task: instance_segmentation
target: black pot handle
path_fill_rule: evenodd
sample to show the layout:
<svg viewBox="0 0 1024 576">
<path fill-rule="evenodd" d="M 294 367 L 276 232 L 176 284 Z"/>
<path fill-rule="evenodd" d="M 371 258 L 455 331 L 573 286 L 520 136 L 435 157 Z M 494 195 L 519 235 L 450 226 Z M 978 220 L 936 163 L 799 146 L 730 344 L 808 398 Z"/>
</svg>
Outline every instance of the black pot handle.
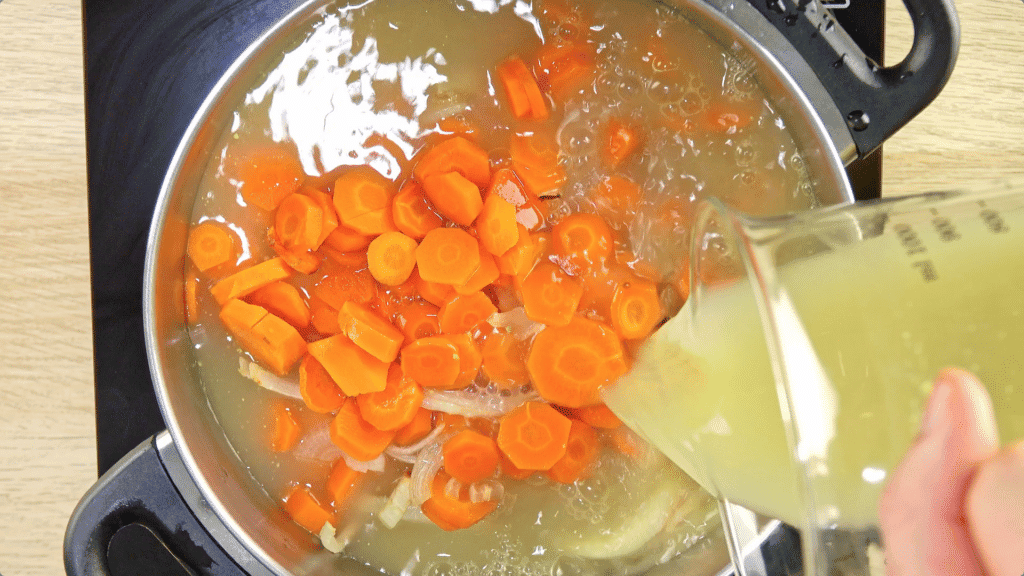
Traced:
<svg viewBox="0 0 1024 576">
<path fill-rule="evenodd" d="M 860 158 L 868 155 L 915 116 L 937 96 L 950 76 L 957 56 L 960 35 L 959 22 L 952 0 L 904 0 L 914 28 L 913 44 L 906 58 L 900 63 L 884 68 L 866 56 L 818 0 L 749 0 L 775 28 L 779 30 L 814 71 L 845 119 Z M 857 10 L 855 0 L 848 10 Z"/>
<path fill-rule="evenodd" d="M 243 572 L 216 543 L 195 517 L 175 487 L 159 455 L 155 437 L 151 437 L 130 452 L 102 476 L 82 499 L 71 516 L 64 540 L 65 572 L 70 576 L 95 576 L 119 573 L 133 573 L 132 566 L 145 566 L 147 574 L 154 576 L 163 574 L 244 576 Z M 108 549 L 112 551 L 119 541 L 128 542 L 129 549 L 136 552 L 136 558 L 111 557 L 108 562 Z M 151 535 L 155 540 L 145 547 L 153 555 L 148 558 L 141 557 L 137 542 Z M 138 563 L 127 567 L 127 571 L 117 570 L 113 563 L 125 560 Z"/>
</svg>

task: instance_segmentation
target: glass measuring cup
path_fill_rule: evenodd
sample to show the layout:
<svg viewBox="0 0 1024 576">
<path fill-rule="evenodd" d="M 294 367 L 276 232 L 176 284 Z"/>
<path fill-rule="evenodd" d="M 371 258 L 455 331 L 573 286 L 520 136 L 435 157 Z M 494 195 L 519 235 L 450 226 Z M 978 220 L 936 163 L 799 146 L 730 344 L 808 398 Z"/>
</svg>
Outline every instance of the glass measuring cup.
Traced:
<svg viewBox="0 0 1024 576">
<path fill-rule="evenodd" d="M 1024 257 L 1024 184 L 1015 183 L 976 193 L 933 193 L 830 208 L 776 218 L 750 218 L 713 201 L 702 210 L 694 234 L 690 299 L 679 313 L 658 330 L 640 352 L 629 375 L 605 392 L 605 401 L 631 427 L 643 434 L 707 489 L 724 500 L 727 531 L 733 523 L 728 514 L 736 503 L 801 528 L 807 574 L 870 574 L 871 559 L 881 560 L 877 505 L 885 483 L 917 433 L 924 404 L 937 372 L 948 365 L 974 371 L 992 395 L 1002 443 L 1024 436 Z"/>
</svg>

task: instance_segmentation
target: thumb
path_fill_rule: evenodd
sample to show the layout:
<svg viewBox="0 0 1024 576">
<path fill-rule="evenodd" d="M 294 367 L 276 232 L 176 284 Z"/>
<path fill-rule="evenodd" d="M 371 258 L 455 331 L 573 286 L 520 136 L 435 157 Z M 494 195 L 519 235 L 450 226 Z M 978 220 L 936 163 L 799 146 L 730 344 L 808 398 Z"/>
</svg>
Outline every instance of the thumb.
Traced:
<svg viewBox="0 0 1024 576">
<path fill-rule="evenodd" d="M 966 513 L 970 534 L 988 576 L 1020 576 L 1024 571 L 1024 440 L 981 463 L 968 489 Z"/>
</svg>

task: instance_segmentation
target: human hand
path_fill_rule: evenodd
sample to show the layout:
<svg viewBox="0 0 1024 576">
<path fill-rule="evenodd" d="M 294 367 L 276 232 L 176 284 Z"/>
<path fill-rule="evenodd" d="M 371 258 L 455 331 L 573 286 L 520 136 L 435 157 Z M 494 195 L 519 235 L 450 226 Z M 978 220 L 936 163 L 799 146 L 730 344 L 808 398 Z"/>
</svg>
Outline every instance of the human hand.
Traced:
<svg viewBox="0 0 1024 576">
<path fill-rule="evenodd" d="M 972 374 L 956 369 L 946 369 L 939 374 L 927 406 L 919 435 L 894 473 L 882 495 L 879 512 L 886 553 L 886 568 L 889 576 L 1021 576 L 1024 572 L 1024 440 L 1000 451 L 991 401 L 985 389 Z"/>
</svg>

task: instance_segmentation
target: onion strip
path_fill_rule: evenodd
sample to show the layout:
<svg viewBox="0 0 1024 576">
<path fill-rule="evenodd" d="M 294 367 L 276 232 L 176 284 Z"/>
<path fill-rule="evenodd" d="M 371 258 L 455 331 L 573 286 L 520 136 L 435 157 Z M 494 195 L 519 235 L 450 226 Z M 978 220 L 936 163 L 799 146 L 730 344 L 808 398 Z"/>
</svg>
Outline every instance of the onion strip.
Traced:
<svg viewBox="0 0 1024 576">
<path fill-rule="evenodd" d="M 254 362 L 252 362 L 243 357 L 239 357 L 239 373 L 244 377 L 251 380 L 260 386 L 268 390 L 293 399 L 302 400 L 299 385 L 297 382 L 278 376 Z"/>
<path fill-rule="evenodd" d="M 442 445 L 453 435 L 448 432 L 437 437 L 435 441 L 421 451 L 417 460 L 413 466 L 411 473 L 412 503 L 416 506 L 420 506 L 432 496 L 432 481 L 443 464 L 442 451 Z"/>
<path fill-rule="evenodd" d="M 411 479 L 407 476 L 403 476 L 399 481 L 377 516 L 381 523 L 388 528 L 394 528 L 397 524 L 404 516 L 411 502 Z"/>
<path fill-rule="evenodd" d="M 416 463 L 416 455 L 424 448 L 434 442 L 437 438 L 444 430 L 446 425 L 442 422 L 426 436 L 419 441 L 408 446 L 402 447 L 391 445 L 385 450 L 385 454 L 395 459 L 403 462 L 412 463 Z"/>
<path fill-rule="evenodd" d="M 436 411 L 473 418 L 473 417 L 494 418 L 501 416 L 530 400 L 536 400 L 541 397 L 533 390 L 505 395 L 499 390 L 431 390 L 424 390 L 423 408 Z"/>
</svg>

